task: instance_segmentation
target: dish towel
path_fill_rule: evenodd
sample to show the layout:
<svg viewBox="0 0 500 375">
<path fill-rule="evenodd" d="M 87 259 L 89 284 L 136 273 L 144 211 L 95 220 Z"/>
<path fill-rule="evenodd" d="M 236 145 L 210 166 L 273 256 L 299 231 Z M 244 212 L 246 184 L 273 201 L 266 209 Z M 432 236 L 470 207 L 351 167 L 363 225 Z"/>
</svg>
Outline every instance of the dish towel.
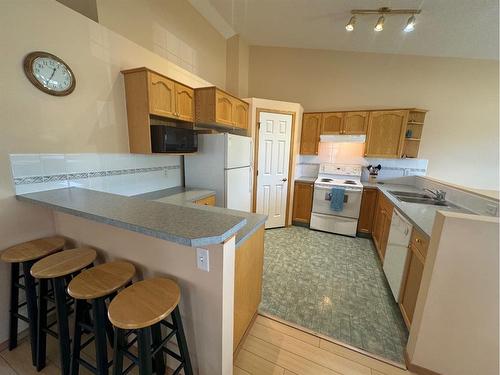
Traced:
<svg viewBox="0 0 500 375">
<path fill-rule="evenodd" d="M 336 186 L 331 189 L 331 191 L 330 196 L 331 194 L 330 208 L 334 211 L 342 211 L 343 209 L 344 197 L 345 189 L 344 187 Z"/>
</svg>

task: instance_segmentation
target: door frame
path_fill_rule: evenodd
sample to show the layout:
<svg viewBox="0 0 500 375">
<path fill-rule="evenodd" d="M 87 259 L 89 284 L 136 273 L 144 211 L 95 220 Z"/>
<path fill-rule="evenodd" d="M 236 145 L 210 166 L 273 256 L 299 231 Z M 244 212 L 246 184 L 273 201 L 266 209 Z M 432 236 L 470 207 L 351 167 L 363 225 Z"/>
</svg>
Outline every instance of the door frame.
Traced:
<svg viewBox="0 0 500 375">
<path fill-rule="evenodd" d="M 262 108 L 257 107 L 256 110 L 255 129 L 254 146 L 254 162 L 255 160 L 253 171 L 253 187 L 252 208 L 252 212 L 256 212 L 257 198 L 257 175 L 259 167 L 258 165 L 260 125 L 260 116 L 261 112 L 289 115 L 292 115 L 292 123 L 290 143 L 289 166 L 287 184 L 286 210 L 285 219 L 285 227 L 289 226 L 289 219 L 292 196 L 290 193 L 291 189 L 291 182 L 292 162 L 295 156 L 294 151 L 295 132 L 296 120 L 296 112 Z"/>
</svg>

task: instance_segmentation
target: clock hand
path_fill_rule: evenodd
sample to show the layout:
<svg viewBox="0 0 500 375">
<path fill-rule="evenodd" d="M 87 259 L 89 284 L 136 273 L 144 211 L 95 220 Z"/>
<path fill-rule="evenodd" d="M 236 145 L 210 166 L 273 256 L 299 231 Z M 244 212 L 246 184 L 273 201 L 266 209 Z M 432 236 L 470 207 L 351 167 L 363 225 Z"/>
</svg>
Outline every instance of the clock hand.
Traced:
<svg viewBox="0 0 500 375">
<path fill-rule="evenodd" d="M 48 82 L 50 82 L 54 76 L 56 71 L 56 68 L 54 68 L 52 74 L 48 80 Z"/>
</svg>

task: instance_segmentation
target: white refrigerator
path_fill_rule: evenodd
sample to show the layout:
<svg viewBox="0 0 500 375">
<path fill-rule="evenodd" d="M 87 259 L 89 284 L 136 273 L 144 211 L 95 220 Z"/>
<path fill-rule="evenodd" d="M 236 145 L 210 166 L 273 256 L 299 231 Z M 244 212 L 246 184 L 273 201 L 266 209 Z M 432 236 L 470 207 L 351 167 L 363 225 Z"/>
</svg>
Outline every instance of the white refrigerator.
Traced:
<svg viewBox="0 0 500 375">
<path fill-rule="evenodd" d="M 184 160 L 185 185 L 190 188 L 196 188 L 207 189 L 216 191 L 217 206 L 249 212 L 251 211 L 252 193 L 253 186 L 252 181 L 253 176 L 252 171 L 253 151 L 252 138 L 225 133 L 219 134 L 198 134 L 198 153 L 191 155 L 185 155 Z"/>
</svg>

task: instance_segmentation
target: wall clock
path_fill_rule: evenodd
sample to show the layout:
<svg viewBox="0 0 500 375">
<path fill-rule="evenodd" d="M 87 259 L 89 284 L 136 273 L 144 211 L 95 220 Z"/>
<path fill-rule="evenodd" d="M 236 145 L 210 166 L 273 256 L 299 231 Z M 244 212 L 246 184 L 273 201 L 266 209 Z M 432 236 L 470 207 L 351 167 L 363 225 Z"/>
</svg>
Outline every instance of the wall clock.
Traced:
<svg viewBox="0 0 500 375">
<path fill-rule="evenodd" d="M 46 52 L 36 51 L 28 54 L 24 60 L 24 71 L 27 77 L 33 85 L 45 93 L 56 96 L 63 96 L 68 95 L 74 90 L 76 82 L 75 77 L 71 69 L 63 60 L 56 56 Z"/>
</svg>

